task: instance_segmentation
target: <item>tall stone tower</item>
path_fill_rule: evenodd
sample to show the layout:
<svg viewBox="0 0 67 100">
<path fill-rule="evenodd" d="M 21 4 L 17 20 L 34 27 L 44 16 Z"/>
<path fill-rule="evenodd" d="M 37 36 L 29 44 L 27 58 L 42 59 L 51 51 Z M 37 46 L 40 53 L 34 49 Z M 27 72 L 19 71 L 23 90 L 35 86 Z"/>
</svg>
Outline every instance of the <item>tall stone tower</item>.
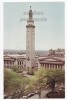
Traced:
<svg viewBox="0 0 67 100">
<path fill-rule="evenodd" d="M 33 13 L 30 5 L 29 16 L 29 17 L 27 21 L 26 30 L 26 67 L 34 67 L 34 63 L 35 51 L 35 29 L 33 17 Z"/>
</svg>

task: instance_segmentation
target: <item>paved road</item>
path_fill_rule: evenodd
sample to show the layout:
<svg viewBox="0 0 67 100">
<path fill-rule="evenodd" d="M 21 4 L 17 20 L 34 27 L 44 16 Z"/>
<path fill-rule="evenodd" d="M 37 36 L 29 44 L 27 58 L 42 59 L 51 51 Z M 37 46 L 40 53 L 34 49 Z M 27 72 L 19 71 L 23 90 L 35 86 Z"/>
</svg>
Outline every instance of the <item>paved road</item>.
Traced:
<svg viewBox="0 0 67 100">
<path fill-rule="evenodd" d="M 41 98 L 46 98 L 46 94 L 48 93 L 48 90 L 43 90 L 41 93 Z"/>
<path fill-rule="evenodd" d="M 38 99 L 39 97 L 38 93 L 37 95 L 36 93 L 35 95 L 27 99 Z"/>
<path fill-rule="evenodd" d="M 48 93 L 48 90 L 43 90 L 41 93 L 41 98 L 46 98 L 46 94 Z M 37 94 L 35 94 L 35 95 L 27 99 L 39 99 L 39 95 Z"/>
</svg>

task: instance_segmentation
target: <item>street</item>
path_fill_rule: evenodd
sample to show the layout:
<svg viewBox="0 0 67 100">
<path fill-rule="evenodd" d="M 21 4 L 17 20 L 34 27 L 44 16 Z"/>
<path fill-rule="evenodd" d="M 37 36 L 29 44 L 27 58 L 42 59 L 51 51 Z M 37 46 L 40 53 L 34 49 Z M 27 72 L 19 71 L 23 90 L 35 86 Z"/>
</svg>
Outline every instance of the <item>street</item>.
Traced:
<svg viewBox="0 0 67 100">
<path fill-rule="evenodd" d="M 46 95 L 48 92 L 48 90 L 43 90 L 41 93 L 41 98 L 47 98 Z M 39 99 L 39 95 L 37 94 L 35 94 L 35 95 L 27 99 Z"/>
</svg>

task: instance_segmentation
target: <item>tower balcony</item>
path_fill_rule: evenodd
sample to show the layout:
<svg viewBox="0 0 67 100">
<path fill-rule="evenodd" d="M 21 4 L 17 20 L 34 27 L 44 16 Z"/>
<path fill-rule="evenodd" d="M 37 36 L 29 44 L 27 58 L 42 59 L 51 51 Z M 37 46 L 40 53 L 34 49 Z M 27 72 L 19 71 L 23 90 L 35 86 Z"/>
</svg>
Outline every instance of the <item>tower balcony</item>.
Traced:
<svg viewBox="0 0 67 100">
<path fill-rule="evenodd" d="M 31 24 L 27 25 L 26 24 L 26 28 L 32 27 L 35 28 L 35 26 Z"/>
</svg>

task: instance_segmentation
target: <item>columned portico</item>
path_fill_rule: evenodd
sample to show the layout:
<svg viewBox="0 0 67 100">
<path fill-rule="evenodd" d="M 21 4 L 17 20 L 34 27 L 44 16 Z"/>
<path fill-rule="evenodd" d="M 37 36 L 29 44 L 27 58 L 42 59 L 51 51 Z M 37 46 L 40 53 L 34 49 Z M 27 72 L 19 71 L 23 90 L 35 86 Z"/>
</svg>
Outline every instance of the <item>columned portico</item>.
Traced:
<svg viewBox="0 0 67 100">
<path fill-rule="evenodd" d="M 46 63 L 42 62 L 40 63 L 41 67 L 44 67 L 46 69 L 61 69 L 62 70 L 64 66 L 63 62 L 59 63 L 55 63 L 57 64 L 53 63 L 49 62 L 51 63 L 47 62 L 49 63 L 44 62 Z"/>
</svg>

